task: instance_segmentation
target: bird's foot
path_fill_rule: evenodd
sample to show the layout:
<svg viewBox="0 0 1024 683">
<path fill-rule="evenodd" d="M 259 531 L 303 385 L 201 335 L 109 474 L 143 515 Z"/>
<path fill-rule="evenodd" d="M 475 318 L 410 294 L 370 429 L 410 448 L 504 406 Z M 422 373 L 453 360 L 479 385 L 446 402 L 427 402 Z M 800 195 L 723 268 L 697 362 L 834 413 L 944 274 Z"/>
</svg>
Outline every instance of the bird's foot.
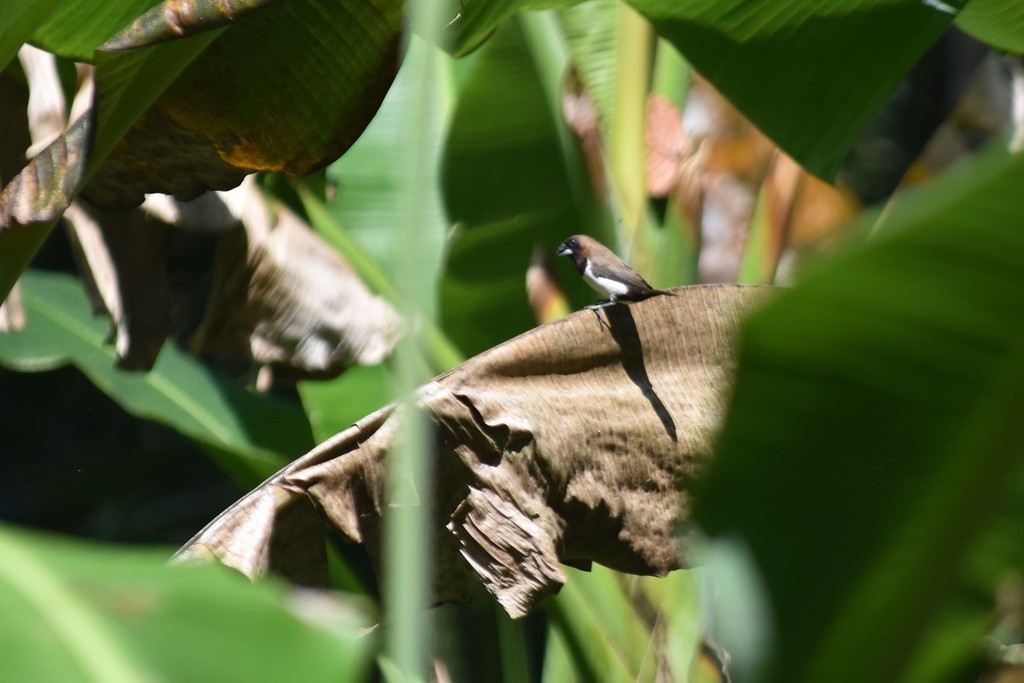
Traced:
<svg viewBox="0 0 1024 683">
<path fill-rule="evenodd" d="M 616 305 L 616 302 L 612 301 L 608 301 L 590 305 L 584 307 L 585 310 L 592 310 L 600 326 L 610 327 L 607 321 L 601 315 L 600 311 L 610 306 Z"/>
</svg>

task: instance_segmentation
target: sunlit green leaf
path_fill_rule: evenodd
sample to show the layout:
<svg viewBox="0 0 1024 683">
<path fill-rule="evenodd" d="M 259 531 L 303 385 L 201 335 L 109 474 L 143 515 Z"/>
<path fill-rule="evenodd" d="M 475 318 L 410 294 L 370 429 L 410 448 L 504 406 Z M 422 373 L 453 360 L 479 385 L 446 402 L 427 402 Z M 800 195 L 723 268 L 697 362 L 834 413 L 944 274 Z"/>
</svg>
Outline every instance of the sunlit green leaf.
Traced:
<svg viewBox="0 0 1024 683">
<path fill-rule="evenodd" d="M 1003 0 L 971 0 L 957 17 L 956 23 L 961 29 L 994 47 L 1017 53 L 1024 52 L 1024 7 L 1021 3 Z"/>
<path fill-rule="evenodd" d="M 592 0 L 558 12 L 559 22 L 563 29 L 566 42 L 576 68 L 599 115 L 603 134 L 607 135 L 607 125 L 611 118 L 613 107 L 616 47 L 618 34 L 617 18 L 619 5 L 615 0 Z"/>
<path fill-rule="evenodd" d="M 442 74 L 441 87 L 431 93 L 436 114 L 430 121 L 436 126 L 429 139 L 436 158 L 435 174 L 421 180 L 431 191 L 432 202 L 421 211 L 421 229 L 432 247 L 421 255 L 437 272 L 447 231 L 450 227 L 441 203 L 439 178 L 440 155 L 453 94 L 451 90 L 451 58 L 415 39 L 411 44 L 403 66 L 373 120 L 349 151 L 327 168 L 327 180 L 336 187 L 337 197 L 328 204 L 328 209 L 338 222 L 384 270 L 393 283 L 395 274 L 394 232 L 397 228 L 399 209 L 397 200 L 401 175 L 400 160 L 403 154 L 403 135 L 408 126 L 407 111 L 415 91 L 408 66 L 412 60 L 437 59 Z"/>
<path fill-rule="evenodd" d="M 351 426 L 358 420 L 391 401 L 394 380 L 386 365 L 371 366 L 354 366 L 337 378 L 327 381 L 304 381 L 299 383 L 298 389 L 317 442 L 321 442 Z"/>
</svg>

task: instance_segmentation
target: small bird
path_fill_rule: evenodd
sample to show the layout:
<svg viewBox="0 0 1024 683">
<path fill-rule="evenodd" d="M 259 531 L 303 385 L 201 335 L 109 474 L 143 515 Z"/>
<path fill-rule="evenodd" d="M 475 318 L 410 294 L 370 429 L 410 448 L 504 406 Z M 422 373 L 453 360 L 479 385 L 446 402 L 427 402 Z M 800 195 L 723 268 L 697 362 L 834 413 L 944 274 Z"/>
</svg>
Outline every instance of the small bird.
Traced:
<svg viewBox="0 0 1024 683">
<path fill-rule="evenodd" d="M 623 302 L 639 301 L 658 295 L 673 295 L 670 291 L 655 289 L 609 249 L 594 239 L 586 235 L 573 235 L 564 241 L 556 250 L 556 255 L 571 256 L 584 280 L 601 295 L 608 297 L 608 301 L 588 308 L 599 308 Z"/>
</svg>

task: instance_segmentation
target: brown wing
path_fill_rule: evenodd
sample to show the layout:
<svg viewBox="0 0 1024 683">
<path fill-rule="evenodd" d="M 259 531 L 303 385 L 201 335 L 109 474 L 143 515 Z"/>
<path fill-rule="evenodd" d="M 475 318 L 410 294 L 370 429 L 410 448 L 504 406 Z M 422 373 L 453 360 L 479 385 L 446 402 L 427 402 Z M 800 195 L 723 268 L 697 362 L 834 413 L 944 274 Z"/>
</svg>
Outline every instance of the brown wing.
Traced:
<svg viewBox="0 0 1024 683">
<path fill-rule="evenodd" d="M 616 258 L 616 263 L 610 267 L 602 263 L 596 263 L 592 260 L 590 265 L 592 277 L 614 280 L 624 284 L 630 289 L 629 294 L 617 298 L 628 301 L 644 299 L 660 292 L 656 290 L 637 273 L 623 262 Z"/>
</svg>

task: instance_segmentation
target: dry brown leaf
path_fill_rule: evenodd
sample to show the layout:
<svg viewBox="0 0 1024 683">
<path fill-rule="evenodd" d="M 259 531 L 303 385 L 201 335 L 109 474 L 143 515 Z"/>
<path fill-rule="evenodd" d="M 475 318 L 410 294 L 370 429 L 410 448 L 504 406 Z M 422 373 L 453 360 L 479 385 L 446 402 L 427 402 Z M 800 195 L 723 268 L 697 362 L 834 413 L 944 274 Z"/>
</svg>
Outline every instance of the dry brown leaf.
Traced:
<svg viewBox="0 0 1024 683">
<path fill-rule="evenodd" d="M 578 71 L 574 68 L 570 68 L 566 76 L 562 93 L 562 111 L 566 122 L 576 135 L 586 158 L 590 178 L 596 196 L 603 198 L 607 196 L 607 183 L 602 159 L 600 125 L 597 109 Z"/>
<path fill-rule="evenodd" d="M 697 126 L 693 133 L 704 140 L 707 150 L 706 169 L 712 172 L 728 173 L 754 187 L 759 185 L 776 148 L 770 141 L 706 80 L 695 75 L 687 102 L 687 115 L 703 122 L 703 126 Z"/>
<path fill-rule="evenodd" d="M 853 218 L 863 207 L 852 192 L 844 188 L 832 185 L 803 170 L 791 212 L 788 238 L 789 246 L 800 248 L 813 243 L 835 232 L 842 225 Z"/>
<path fill-rule="evenodd" d="M 647 99 L 647 123 L 645 131 L 646 145 L 646 171 L 649 194 L 656 197 L 662 197 L 668 194 L 678 181 L 681 163 L 692 151 L 692 143 L 684 136 L 682 124 L 682 114 L 677 107 L 663 96 L 653 92 Z"/>
<path fill-rule="evenodd" d="M 25 44 L 19 50 L 18 56 L 24 70 L 29 89 L 28 121 L 31 132 L 32 144 L 23 154 L 30 159 L 41 151 L 65 131 L 68 122 L 65 97 L 58 75 L 55 55 Z"/>
<path fill-rule="evenodd" d="M 171 239 L 184 240 L 185 231 L 222 234 L 219 278 L 205 307 L 206 315 L 193 341 L 193 350 L 225 359 L 250 363 L 273 371 L 279 379 L 337 376 L 353 363 L 377 364 L 393 347 L 399 331 L 399 317 L 390 305 L 369 291 L 346 262 L 288 210 L 273 216 L 254 182 L 250 178 L 232 192 L 206 194 L 187 203 L 167 197 L 153 197 L 142 210 L 104 211 L 74 201 L 65 213 L 84 280 L 96 311 L 109 316 L 120 368 L 149 371 L 168 335 L 193 313 L 200 293 L 197 274 L 170 271 Z M 273 374 L 263 373 L 263 388 L 269 388 Z"/>
<path fill-rule="evenodd" d="M 173 326 L 171 311 L 171 291 L 167 262 L 167 253 L 171 238 L 171 228 L 165 224 L 147 220 L 140 210 L 109 212 L 92 208 L 76 200 L 68 208 L 64 215 L 86 289 L 92 302 L 94 312 L 109 315 L 119 367 L 123 369 L 147 371 L 151 369 Z"/>
<path fill-rule="evenodd" d="M 771 288 L 720 285 L 685 288 L 635 304 L 581 312 L 529 332 L 477 356 L 420 388 L 416 398 L 431 420 L 435 435 L 435 491 L 431 526 L 436 557 L 434 595 L 437 601 L 465 599 L 474 572 L 513 618 L 527 614 L 544 596 L 557 592 L 565 579 L 561 564 L 586 567 L 593 561 L 627 573 L 662 575 L 681 566 L 686 544 L 674 534 L 691 506 L 688 485 L 697 474 L 724 414 L 735 361 L 734 339 L 741 319 L 770 295 Z M 252 577 L 271 570 L 307 578 L 324 570 L 279 549 L 275 539 L 287 539 L 291 548 L 314 554 L 322 545 L 321 516 L 354 542 L 363 542 L 377 563 L 385 500 L 385 458 L 398 430 L 399 413 L 390 405 L 370 415 L 281 470 L 214 520 L 178 553 L 182 561 L 212 556 Z"/>
<path fill-rule="evenodd" d="M 13 332 L 23 330 L 26 324 L 26 318 L 21 293 L 20 282 L 16 282 L 5 300 L 0 303 L 0 333 Z"/>
<path fill-rule="evenodd" d="M 700 181 L 707 158 L 706 147 L 700 145 L 684 131 L 682 114 L 672 102 L 657 93 L 652 93 L 647 100 L 646 153 L 646 171 L 649 194 L 654 197 L 665 197 L 682 184 L 685 190 L 687 196 L 700 192 Z"/>
<path fill-rule="evenodd" d="M 189 242 L 186 232 L 222 233 L 241 224 L 226 202 L 252 199 L 252 180 L 231 192 L 206 194 L 187 203 L 162 195 L 154 195 L 139 209 L 108 211 L 92 207 L 81 201 L 74 201 L 64 214 L 82 278 L 95 311 L 109 317 L 119 368 L 146 371 L 152 368 L 164 343 L 173 330 L 201 310 L 200 270 L 192 274 L 174 265 L 174 251 Z"/>
<path fill-rule="evenodd" d="M 209 311 L 193 342 L 194 350 L 217 357 L 245 358 L 258 365 L 274 369 L 276 378 L 323 377 L 336 376 L 352 363 L 375 364 L 387 356 L 398 339 L 400 318 L 390 304 L 370 291 L 345 260 L 290 211 L 282 207 L 272 216 L 263 198 L 254 192 L 245 204 L 241 227 L 225 235 L 219 256 L 218 279 Z"/>
<path fill-rule="evenodd" d="M 526 286 L 528 298 L 536 319 L 540 323 L 551 322 L 567 316 L 570 312 L 567 300 L 559 282 L 552 260 L 550 249 L 538 243 L 534 248 L 526 277 Z"/>
</svg>

